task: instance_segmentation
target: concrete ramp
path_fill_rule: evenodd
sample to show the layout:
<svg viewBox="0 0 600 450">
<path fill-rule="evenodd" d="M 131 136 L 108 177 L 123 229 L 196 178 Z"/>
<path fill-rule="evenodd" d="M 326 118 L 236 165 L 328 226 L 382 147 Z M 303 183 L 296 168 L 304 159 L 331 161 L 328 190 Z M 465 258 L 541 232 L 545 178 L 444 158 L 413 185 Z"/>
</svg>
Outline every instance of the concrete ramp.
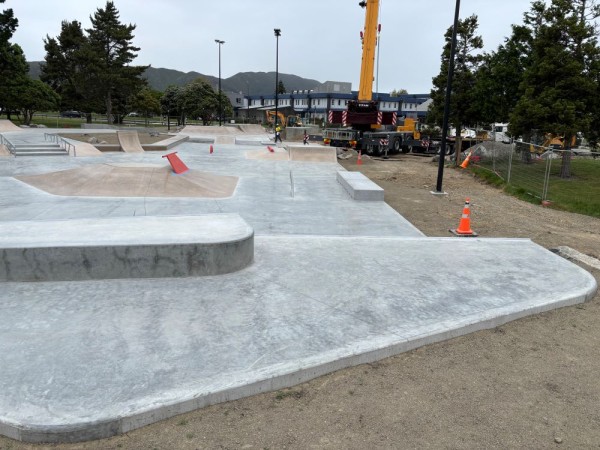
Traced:
<svg viewBox="0 0 600 450">
<path fill-rule="evenodd" d="M 244 133 L 253 134 L 266 134 L 265 128 L 260 125 L 254 124 L 239 124 L 238 126 L 240 130 L 244 132 Z"/>
<path fill-rule="evenodd" d="M 15 178 L 23 182 L 54 195 L 71 196 L 116 197 L 188 197 L 211 198 L 227 198 L 232 196 L 238 183 L 238 177 L 213 174 L 192 169 L 184 174 L 174 175 L 169 166 L 147 165 L 137 166 L 133 165 L 97 164 L 71 169 L 40 174 L 19 176 Z"/>
<path fill-rule="evenodd" d="M 100 156 L 102 156 L 102 152 L 93 145 L 88 143 L 75 140 L 71 139 L 68 139 L 68 142 L 75 146 L 75 154 L 77 157 Z"/>
<path fill-rule="evenodd" d="M 23 131 L 23 129 L 17 126 L 12 122 L 8 120 L 4 119 L 0 119 L 0 133 L 6 132 L 17 131 Z"/>
<path fill-rule="evenodd" d="M 337 163 L 337 158 L 336 149 L 333 147 L 309 146 L 304 146 L 287 146 L 290 160 L 294 161 L 317 162 L 322 162 Z"/>
<path fill-rule="evenodd" d="M 118 140 L 121 147 L 122 151 L 129 153 L 144 153 L 144 150 L 139 140 L 138 131 L 117 131 Z"/>
<path fill-rule="evenodd" d="M 0 144 L 0 157 L 8 157 L 12 156 L 6 145 L 2 144 Z"/>
<path fill-rule="evenodd" d="M 230 144 L 232 145 L 236 143 L 236 141 L 235 136 L 231 136 L 219 135 L 215 137 L 214 143 L 217 144 Z"/>
</svg>

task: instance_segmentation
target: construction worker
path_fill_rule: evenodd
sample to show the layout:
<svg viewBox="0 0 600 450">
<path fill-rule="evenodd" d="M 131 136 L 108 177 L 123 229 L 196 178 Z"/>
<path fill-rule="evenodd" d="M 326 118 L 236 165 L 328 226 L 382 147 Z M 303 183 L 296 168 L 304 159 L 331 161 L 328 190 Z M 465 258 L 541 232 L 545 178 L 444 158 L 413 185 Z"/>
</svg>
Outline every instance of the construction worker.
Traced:
<svg viewBox="0 0 600 450">
<path fill-rule="evenodd" d="M 275 142 L 276 144 L 279 139 L 279 142 L 282 142 L 281 135 L 281 128 L 279 124 L 277 124 L 275 132 Z"/>
</svg>

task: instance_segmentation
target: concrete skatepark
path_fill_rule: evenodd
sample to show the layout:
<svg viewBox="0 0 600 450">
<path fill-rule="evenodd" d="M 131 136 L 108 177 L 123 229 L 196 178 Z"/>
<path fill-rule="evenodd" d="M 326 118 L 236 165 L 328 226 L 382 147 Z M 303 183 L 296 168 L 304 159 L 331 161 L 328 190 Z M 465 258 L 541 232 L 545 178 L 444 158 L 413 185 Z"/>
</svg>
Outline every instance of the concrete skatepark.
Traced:
<svg viewBox="0 0 600 450">
<path fill-rule="evenodd" d="M 585 301 L 595 293 L 596 281 L 584 270 L 526 239 L 428 238 L 381 200 L 381 192 L 364 180 L 357 184 L 332 158 L 294 159 L 295 148 L 266 150 L 264 136 L 238 132 L 228 144 L 219 144 L 215 130 L 200 130 L 175 149 L 191 171 L 181 175 L 170 174 L 162 152 L 110 152 L 92 157 L 5 157 L 0 160 L 0 222 L 5 273 L 10 273 L 6 252 L 17 247 L 28 266 L 17 272 L 37 274 L 36 281 L 3 281 L 0 300 L 0 434 L 30 442 L 80 441 L 112 436 L 195 408 L 296 384 L 343 367 L 369 362 L 426 344 L 497 325 L 524 316 Z M 201 246 L 253 240 L 253 259 L 216 275 L 174 271 L 174 255 L 166 248 L 158 273 L 104 274 L 101 268 L 119 261 L 131 268 L 140 260 L 131 258 L 131 252 L 161 246 Z M 231 193 L 209 198 L 199 185 L 205 175 L 237 180 Z M 24 141 L 39 138 L 39 130 L 5 132 Z M 218 260 L 199 257 L 209 268 L 240 258 L 240 253 Z M 58 271 L 56 248 L 71 250 Z M 101 196 L 93 193 L 112 170 L 117 167 Z M 88 255 L 99 249 L 113 249 L 98 260 Z M 202 252 L 190 247 L 185 262 Z M 48 192 L 53 186 L 65 189 L 59 194 Z M 36 188 L 33 179 L 47 181 Z"/>
</svg>

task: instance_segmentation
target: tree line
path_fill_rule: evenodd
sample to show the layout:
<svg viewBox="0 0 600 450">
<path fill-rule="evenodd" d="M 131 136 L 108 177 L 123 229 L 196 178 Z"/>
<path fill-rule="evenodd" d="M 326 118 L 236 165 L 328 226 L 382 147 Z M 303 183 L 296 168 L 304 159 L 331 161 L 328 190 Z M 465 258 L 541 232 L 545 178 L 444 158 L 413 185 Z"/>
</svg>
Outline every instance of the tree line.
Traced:
<svg viewBox="0 0 600 450">
<path fill-rule="evenodd" d="M 60 34 L 56 37 L 45 36 L 44 43 L 46 55 L 41 66 L 40 81 L 29 78 L 26 59 L 20 46 L 10 41 L 19 24 L 11 8 L 0 12 L 0 102 L 0 108 L 9 117 L 14 112 L 22 113 L 25 124 L 29 124 L 35 111 L 75 110 L 85 112 L 89 123 L 92 119 L 92 112 L 106 114 L 109 123 L 120 123 L 128 112 L 137 111 L 144 115 L 167 114 L 175 116 L 180 124 L 184 124 L 187 118 L 201 118 L 207 125 L 219 112 L 219 94 L 224 117 L 232 116 L 233 110 L 227 96 L 214 90 L 208 82 L 200 78 L 183 87 L 170 86 L 164 93 L 150 89 L 142 75 L 148 67 L 131 65 L 140 49 L 132 44 L 135 25 L 121 23 L 119 13 L 112 1 L 107 1 L 104 8 L 98 8 L 90 18 L 92 27 L 84 30 L 78 21 L 62 21 Z"/>
<path fill-rule="evenodd" d="M 596 20 L 600 15 L 600 7 L 595 0 L 534 0 L 523 16 L 523 24 L 512 25 L 512 34 L 492 53 L 482 53 L 483 39 L 477 34 L 478 20 L 476 15 L 460 20 L 458 24 L 454 76 L 452 89 L 450 122 L 459 130 L 464 126 L 473 126 L 480 123 L 509 122 L 509 132 L 529 143 L 535 135 L 550 133 L 563 137 L 567 150 L 574 136 L 581 134 L 594 146 L 599 142 L 600 129 L 600 53 Z M 450 26 L 445 35 L 445 45 L 442 52 L 440 73 L 433 80 L 432 98 L 433 103 L 428 116 L 430 123 L 440 125 L 442 121 L 450 55 L 452 31 Z M 564 152 L 561 176 L 570 176 L 570 152 Z"/>
</svg>

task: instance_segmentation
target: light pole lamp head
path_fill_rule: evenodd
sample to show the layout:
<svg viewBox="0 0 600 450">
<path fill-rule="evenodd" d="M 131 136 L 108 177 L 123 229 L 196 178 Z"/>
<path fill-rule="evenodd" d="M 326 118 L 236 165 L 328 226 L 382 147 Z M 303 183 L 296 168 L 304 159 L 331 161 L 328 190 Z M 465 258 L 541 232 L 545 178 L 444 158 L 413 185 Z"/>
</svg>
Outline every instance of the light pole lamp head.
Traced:
<svg viewBox="0 0 600 450">
<path fill-rule="evenodd" d="M 275 28 L 274 31 L 274 35 L 277 37 L 281 36 L 281 29 L 279 29 Z"/>
<path fill-rule="evenodd" d="M 215 43 L 219 44 L 223 44 L 226 42 L 221 40 L 216 39 L 215 38 Z"/>
</svg>

